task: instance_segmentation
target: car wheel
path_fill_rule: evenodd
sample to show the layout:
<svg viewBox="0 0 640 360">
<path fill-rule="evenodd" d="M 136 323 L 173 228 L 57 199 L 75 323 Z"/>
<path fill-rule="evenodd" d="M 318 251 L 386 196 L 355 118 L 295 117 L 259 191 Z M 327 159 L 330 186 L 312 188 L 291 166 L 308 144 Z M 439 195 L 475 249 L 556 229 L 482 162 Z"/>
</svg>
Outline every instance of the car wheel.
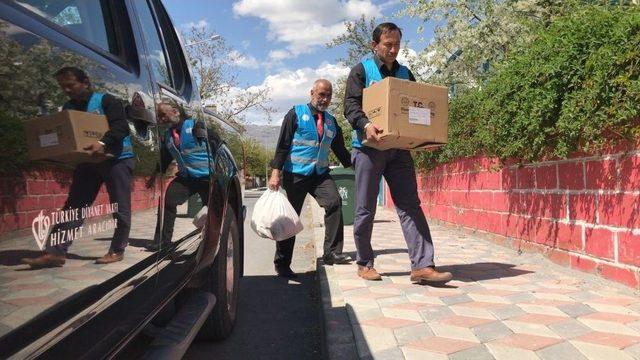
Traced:
<svg viewBox="0 0 640 360">
<path fill-rule="evenodd" d="M 215 307 L 199 331 L 198 338 L 204 340 L 219 340 L 224 339 L 230 335 L 235 324 L 237 309 L 240 272 L 240 235 L 238 221 L 233 208 L 229 206 L 226 213 L 225 222 L 227 230 L 226 234 L 221 238 L 219 251 L 214 262 L 208 271 L 206 282 L 203 285 L 203 289 L 214 294 L 216 298 Z"/>
</svg>

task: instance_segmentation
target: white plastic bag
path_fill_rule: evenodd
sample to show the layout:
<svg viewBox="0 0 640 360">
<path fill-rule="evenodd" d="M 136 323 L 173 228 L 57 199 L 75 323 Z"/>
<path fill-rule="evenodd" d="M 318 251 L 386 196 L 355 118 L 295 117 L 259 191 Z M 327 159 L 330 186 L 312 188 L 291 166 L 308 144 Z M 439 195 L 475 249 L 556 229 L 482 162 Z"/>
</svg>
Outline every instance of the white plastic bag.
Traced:
<svg viewBox="0 0 640 360">
<path fill-rule="evenodd" d="M 303 226 L 297 214 L 285 195 L 281 192 L 268 189 L 257 201 L 254 207 L 251 222 L 251 227 L 259 236 L 277 241 L 284 240 L 294 236 L 303 230 Z"/>
</svg>

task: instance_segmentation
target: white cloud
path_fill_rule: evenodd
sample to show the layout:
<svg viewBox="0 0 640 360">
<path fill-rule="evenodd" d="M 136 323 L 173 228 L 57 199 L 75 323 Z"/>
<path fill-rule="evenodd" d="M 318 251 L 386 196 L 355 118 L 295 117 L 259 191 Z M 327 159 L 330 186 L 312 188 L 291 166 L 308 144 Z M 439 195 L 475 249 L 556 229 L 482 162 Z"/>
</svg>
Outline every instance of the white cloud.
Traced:
<svg viewBox="0 0 640 360">
<path fill-rule="evenodd" d="M 379 16 L 381 13 L 380 7 L 372 3 L 368 0 L 350 0 L 343 4 L 342 3 L 339 5 L 343 5 L 345 10 L 347 19 L 356 19 L 363 15 L 367 17 Z"/>
<path fill-rule="evenodd" d="M 209 24 L 206 20 L 203 19 L 197 22 L 190 22 L 182 24 L 181 27 L 185 29 L 197 28 L 200 29 L 206 28 L 210 25 Z"/>
<path fill-rule="evenodd" d="M 303 104 L 309 101 L 309 93 L 315 80 L 322 78 L 326 79 L 335 84 L 336 80 L 343 76 L 347 75 L 350 69 L 341 65 L 335 64 L 330 64 L 325 62 L 317 68 L 310 68 L 308 67 L 295 70 L 285 70 L 278 73 L 267 76 L 261 84 L 249 88 L 249 90 L 267 87 L 270 89 L 269 94 L 272 100 L 268 105 L 276 109 L 277 113 L 272 116 L 274 124 L 279 124 L 286 113 L 290 108 L 297 104 Z M 256 110 L 245 114 L 247 123 L 267 124 L 267 120 L 265 115 Z"/>
<path fill-rule="evenodd" d="M 240 0 L 234 4 L 233 10 L 236 15 L 243 16 L 252 16 L 264 19 L 268 24 L 269 31 L 267 39 L 286 43 L 286 49 L 294 56 L 311 52 L 317 47 L 323 45 L 335 37 L 343 33 L 345 29 L 343 21 L 356 19 L 363 15 L 367 17 L 381 16 L 381 8 L 370 0 L 348 0 L 344 1 L 338 0 L 310 1 L 288 0 Z"/>
<path fill-rule="evenodd" d="M 292 56 L 290 52 L 286 50 L 280 49 L 278 50 L 274 50 L 270 51 L 268 56 L 270 60 L 276 61 L 280 61 L 290 57 Z"/>
<path fill-rule="evenodd" d="M 385 10 L 394 7 L 394 6 L 402 4 L 402 1 L 400 0 L 390 0 L 386 2 L 379 5 L 382 10 Z"/>
<path fill-rule="evenodd" d="M 233 50 L 229 53 L 228 58 L 230 65 L 239 67 L 244 68 L 256 69 L 260 67 L 260 65 L 256 58 L 252 56 L 242 54 L 236 50 Z"/>
</svg>

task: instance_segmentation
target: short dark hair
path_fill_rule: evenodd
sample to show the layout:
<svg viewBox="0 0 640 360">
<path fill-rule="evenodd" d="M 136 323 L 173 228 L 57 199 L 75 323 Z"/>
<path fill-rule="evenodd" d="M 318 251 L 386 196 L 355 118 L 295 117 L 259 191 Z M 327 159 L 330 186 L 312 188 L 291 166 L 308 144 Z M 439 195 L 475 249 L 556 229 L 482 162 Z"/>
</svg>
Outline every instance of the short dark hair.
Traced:
<svg viewBox="0 0 640 360">
<path fill-rule="evenodd" d="M 375 43 L 379 43 L 382 34 L 385 33 L 393 31 L 398 31 L 401 37 L 402 37 L 402 30 L 395 24 L 390 22 L 386 22 L 378 25 L 374 30 L 372 36 L 372 38 Z"/>
<path fill-rule="evenodd" d="M 54 73 L 54 77 L 56 78 L 67 75 L 72 75 L 80 82 L 90 82 L 89 78 L 85 71 L 81 69 L 76 67 L 68 66 L 69 67 L 64 67 L 60 69 Z"/>
</svg>

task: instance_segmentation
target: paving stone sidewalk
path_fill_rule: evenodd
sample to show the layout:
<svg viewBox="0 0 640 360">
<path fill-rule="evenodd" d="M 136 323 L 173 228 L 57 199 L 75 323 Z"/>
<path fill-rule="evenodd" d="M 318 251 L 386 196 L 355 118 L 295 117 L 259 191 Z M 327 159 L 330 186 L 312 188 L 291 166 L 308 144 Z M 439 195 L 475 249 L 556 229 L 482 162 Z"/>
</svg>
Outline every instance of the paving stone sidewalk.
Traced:
<svg viewBox="0 0 640 360">
<path fill-rule="evenodd" d="M 563 359 L 640 359 L 640 295 L 629 289 L 583 273 L 556 265 L 537 254 L 521 254 L 482 239 L 482 234 L 470 235 L 447 225 L 430 224 L 436 248 L 436 263 L 440 269 L 454 273 L 454 280 L 443 287 L 419 286 L 411 283 L 409 277 L 409 260 L 397 215 L 392 210 L 379 208 L 373 231 L 373 244 L 376 255 L 375 267 L 383 276 L 383 281 L 367 282 L 357 277 L 355 265 L 324 266 L 319 259 L 318 268 L 323 306 L 327 357 L 331 359 Z M 313 202 L 317 256 L 321 255 L 324 230 L 322 226 L 323 211 Z M 352 225 L 345 228 L 345 252 L 355 257 Z"/>
</svg>

